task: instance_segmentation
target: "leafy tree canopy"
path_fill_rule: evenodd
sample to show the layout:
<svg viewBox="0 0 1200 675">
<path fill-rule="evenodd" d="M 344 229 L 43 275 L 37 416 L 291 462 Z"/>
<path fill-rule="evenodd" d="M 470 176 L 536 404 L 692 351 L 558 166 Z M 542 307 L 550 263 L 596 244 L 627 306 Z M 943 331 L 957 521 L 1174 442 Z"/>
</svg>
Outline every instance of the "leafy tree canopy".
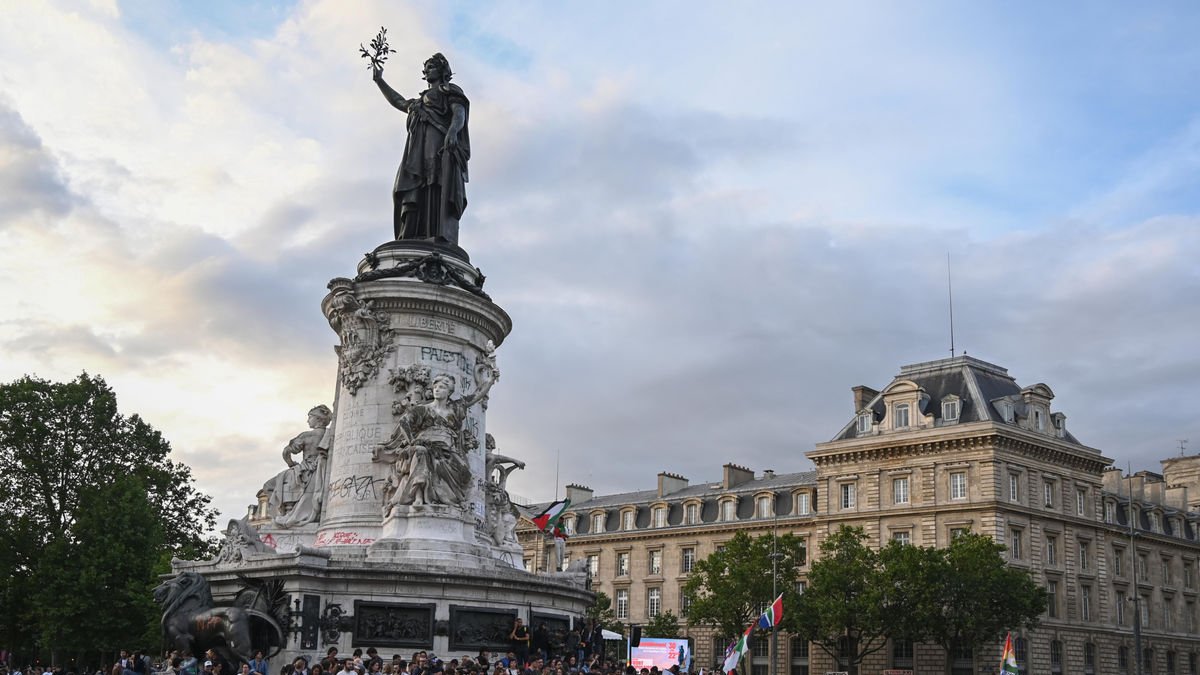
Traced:
<svg viewBox="0 0 1200 675">
<path fill-rule="evenodd" d="M 678 619 L 670 610 L 662 612 L 650 619 L 643 629 L 643 635 L 651 637 L 664 638 L 676 638 L 680 637 L 680 628 Z"/>
<path fill-rule="evenodd" d="M 0 513 L 0 535 L 6 543 L 0 556 L 0 643 L 27 649 L 40 637 L 44 645 L 80 650 L 141 642 L 155 568 L 174 555 L 194 558 L 212 554 L 213 543 L 205 537 L 217 518 L 208 498 L 194 487 L 190 468 L 169 458 L 170 446 L 161 434 L 138 416 L 119 413 L 115 394 L 102 378 L 82 374 L 72 382 L 56 383 L 29 376 L 0 386 L 0 476 L 4 476 L 5 507 Z"/>
<path fill-rule="evenodd" d="M 749 624 L 765 610 L 779 593 L 783 593 L 784 619 L 780 629 L 791 630 L 796 614 L 789 609 L 796 607 L 799 597 L 796 587 L 799 566 L 806 560 L 806 549 L 802 540 L 790 534 L 778 536 L 764 535 L 754 538 L 739 532 L 720 550 L 697 562 L 685 584 L 683 592 L 690 599 L 686 618 L 690 624 L 715 626 L 723 637 L 730 638 L 740 636 Z M 772 572 L 772 551 L 776 553 L 774 583 Z"/>
</svg>

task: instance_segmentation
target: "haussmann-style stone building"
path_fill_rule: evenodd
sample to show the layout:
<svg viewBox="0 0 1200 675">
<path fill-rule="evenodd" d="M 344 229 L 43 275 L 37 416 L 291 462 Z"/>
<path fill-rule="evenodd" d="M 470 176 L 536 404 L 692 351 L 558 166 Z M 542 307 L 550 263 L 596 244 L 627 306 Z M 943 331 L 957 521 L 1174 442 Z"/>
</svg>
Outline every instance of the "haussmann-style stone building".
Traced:
<svg viewBox="0 0 1200 675">
<path fill-rule="evenodd" d="M 1065 415 L 1052 408 L 1053 392 L 1046 384 L 1020 385 L 1002 368 L 967 355 L 905 366 L 883 390 L 853 387 L 853 418 L 831 439 L 806 453 L 816 470 L 779 474 L 726 463 L 719 480 L 694 484 L 677 473 L 659 473 L 654 489 L 602 496 L 579 484 L 566 487 L 571 509 L 563 518 L 569 537 L 562 566 L 586 567 L 593 588 L 611 597 L 619 620 L 641 625 L 660 612 L 687 613 L 682 588 L 692 566 L 737 534 L 793 533 L 805 541 L 811 562 L 825 536 L 843 524 L 864 527 L 874 547 L 891 540 L 943 547 L 960 530 L 988 534 L 1006 545 L 1010 564 L 1029 569 L 1046 588 L 1052 601 L 1039 629 L 1019 635 L 1016 648 L 1023 673 L 1123 674 L 1136 672 L 1133 627 L 1135 611 L 1141 614 L 1144 673 L 1190 675 L 1200 669 L 1200 638 L 1197 634 L 1200 551 L 1200 455 L 1163 460 L 1161 474 L 1142 471 L 1126 477 L 1100 450 L 1082 444 L 1067 428 Z M 942 673 L 944 657 L 937 646 L 894 642 L 862 663 L 863 674 L 890 669 Z M 845 670 L 815 645 L 780 637 L 776 672 L 797 675 Z M 554 564 L 553 548 L 526 520 L 519 529 L 526 568 L 536 572 Z M 730 639 L 704 627 L 687 627 L 699 666 L 716 665 Z M 978 652 L 955 655 L 954 673 L 996 673 L 1001 647 L 998 643 Z M 751 675 L 766 675 L 771 657 L 767 638 L 753 643 L 749 667 Z"/>
</svg>

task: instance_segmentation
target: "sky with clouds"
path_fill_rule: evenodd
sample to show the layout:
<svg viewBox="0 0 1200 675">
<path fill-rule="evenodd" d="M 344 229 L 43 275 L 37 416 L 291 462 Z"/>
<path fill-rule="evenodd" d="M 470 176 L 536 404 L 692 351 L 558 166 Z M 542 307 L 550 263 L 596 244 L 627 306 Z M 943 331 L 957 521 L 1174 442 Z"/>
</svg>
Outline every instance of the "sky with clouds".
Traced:
<svg viewBox="0 0 1200 675">
<path fill-rule="evenodd" d="M 1193 411 L 1200 360 L 1200 6 L 1193 3 L 505 3 L 81 1 L 25 0 L 0 11 L 0 379 L 103 374 L 124 407 L 161 429 L 226 515 L 239 516 L 264 481 L 281 468 L 280 447 L 304 427 L 305 410 L 334 397 L 335 337 L 318 310 L 329 278 L 350 275 L 361 256 L 391 236 L 390 187 L 404 141 L 404 119 L 381 98 L 356 51 L 384 24 L 395 49 L 386 77 L 401 93 L 417 93 L 421 64 L 433 51 L 445 52 L 471 101 L 473 156 L 461 242 L 488 277 L 488 292 L 514 319 L 487 418 L 503 452 L 529 460 L 509 486 L 529 500 L 553 498 L 556 473 L 604 492 L 651 487 L 659 470 L 711 481 L 726 461 L 790 472 L 810 467 L 803 453 L 834 435 L 853 414 L 850 386 L 884 386 L 904 364 L 947 356 L 946 259 L 953 262 L 957 346 L 1009 369 L 1021 384 L 1049 383 L 1074 435 L 1120 463 L 1153 470 L 1187 438 L 1200 451 L 1200 418 Z"/>
</svg>

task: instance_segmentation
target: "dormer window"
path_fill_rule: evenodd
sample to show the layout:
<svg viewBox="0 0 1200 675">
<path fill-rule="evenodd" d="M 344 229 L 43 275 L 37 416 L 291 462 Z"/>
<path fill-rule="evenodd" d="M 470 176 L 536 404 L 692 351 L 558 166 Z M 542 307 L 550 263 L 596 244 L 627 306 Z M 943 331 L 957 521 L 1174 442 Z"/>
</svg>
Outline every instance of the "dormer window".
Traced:
<svg viewBox="0 0 1200 675">
<path fill-rule="evenodd" d="M 1039 408 L 1034 408 L 1033 413 L 1034 426 L 1037 431 L 1041 432 L 1045 430 L 1045 421 L 1043 411 Z"/>
<path fill-rule="evenodd" d="M 759 518 L 767 518 L 772 516 L 772 510 L 770 504 L 771 499 L 770 496 L 764 495 L 758 497 L 756 501 L 756 516 Z"/>
<path fill-rule="evenodd" d="M 606 529 L 605 524 L 605 514 L 601 513 L 597 513 L 592 516 L 592 527 L 591 529 L 593 534 L 603 533 Z"/>
<path fill-rule="evenodd" d="M 946 422 L 955 422 L 959 419 L 961 404 L 960 400 L 956 398 L 952 398 L 942 401 L 942 419 Z"/>
<path fill-rule="evenodd" d="M 907 404 L 895 404 L 893 408 L 893 421 L 892 428 L 897 429 L 907 428 L 910 426 L 909 417 L 909 412 L 910 406 Z"/>
<path fill-rule="evenodd" d="M 692 525 L 700 522 L 699 513 L 699 504 L 694 503 L 690 503 L 685 506 L 685 524 Z"/>
<path fill-rule="evenodd" d="M 666 527 L 667 523 L 667 507 L 658 507 L 653 510 L 653 527 L 658 528 Z"/>
<path fill-rule="evenodd" d="M 1001 401 L 996 405 L 1004 422 L 1009 423 L 1013 422 L 1013 407 L 1011 401 Z"/>
<path fill-rule="evenodd" d="M 856 425 L 856 430 L 859 435 L 866 434 L 870 432 L 872 424 L 872 413 L 868 411 L 863 411 L 857 416 Z"/>
<path fill-rule="evenodd" d="M 721 503 L 721 509 L 722 521 L 727 522 L 731 522 L 736 520 L 736 500 L 730 499 Z"/>
<path fill-rule="evenodd" d="M 629 531 L 633 530 L 635 527 L 635 512 L 631 510 L 622 513 L 622 530 Z"/>
</svg>

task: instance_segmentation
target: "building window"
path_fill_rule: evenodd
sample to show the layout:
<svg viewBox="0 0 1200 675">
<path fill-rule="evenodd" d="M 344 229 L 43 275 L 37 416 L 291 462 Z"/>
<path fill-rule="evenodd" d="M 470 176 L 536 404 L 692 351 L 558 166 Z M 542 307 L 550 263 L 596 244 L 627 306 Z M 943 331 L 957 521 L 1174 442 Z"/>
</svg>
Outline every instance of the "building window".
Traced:
<svg viewBox="0 0 1200 675">
<path fill-rule="evenodd" d="M 1061 641 L 1053 640 L 1050 645 L 1050 655 L 1051 673 L 1061 673 L 1062 671 L 1063 650 Z"/>
<path fill-rule="evenodd" d="M 1143 673 L 1150 675 L 1153 671 L 1153 663 L 1154 657 L 1152 648 L 1145 648 L 1143 651 Z"/>
<path fill-rule="evenodd" d="M 682 565 L 681 566 L 682 573 L 691 573 L 695 565 L 696 559 L 695 548 L 690 547 L 682 549 L 681 556 Z"/>
<path fill-rule="evenodd" d="M 961 500 L 967 498 L 967 476 L 965 472 L 955 472 L 950 474 L 950 498 L 954 500 Z"/>
<path fill-rule="evenodd" d="M 563 532 L 568 535 L 572 536 L 576 534 L 575 529 L 575 517 L 570 517 L 565 519 L 564 520 L 564 527 Z"/>
<path fill-rule="evenodd" d="M 592 533 L 605 533 L 605 514 L 594 514 L 592 518 Z"/>
<path fill-rule="evenodd" d="M 944 421 L 950 422 L 957 421 L 959 417 L 960 403 L 957 399 L 955 400 L 951 400 L 943 401 L 942 406 L 942 417 Z"/>
<path fill-rule="evenodd" d="M 1197 654 L 1193 652 L 1189 654 L 1189 675 L 1197 675 L 1198 671 Z"/>
<path fill-rule="evenodd" d="M 1125 623 L 1125 605 L 1127 601 L 1126 594 L 1123 592 L 1119 591 L 1115 593 L 1115 612 L 1117 625 L 1123 626 Z"/>
<path fill-rule="evenodd" d="M 840 485 L 841 495 L 841 509 L 850 509 L 855 507 L 856 501 L 856 485 L 853 483 L 844 483 Z"/>
<path fill-rule="evenodd" d="M 1022 530 L 1017 528 L 1011 528 L 1009 534 L 1009 548 L 1010 558 L 1014 560 L 1022 560 L 1022 547 L 1021 549 Z"/>
<path fill-rule="evenodd" d="M 1091 586 L 1080 586 L 1080 601 L 1081 619 L 1084 621 L 1091 621 Z"/>
<path fill-rule="evenodd" d="M 1078 489 L 1076 492 L 1076 510 L 1078 516 L 1085 516 L 1086 508 L 1086 490 Z"/>
<path fill-rule="evenodd" d="M 1185 628 L 1190 633 L 1194 633 L 1196 628 L 1195 621 L 1195 603 L 1189 600 L 1185 605 Z"/>
<path fill-rule="evenodd" d="M 591 577 L 597 577 L 599 572 L 599 554 L 592 554 L 587 556 L 587 560 L 588 572 Z"/>
<path fill-rule="evenodd" d="M 1168 596 L 1164 596 L 1162 604 L 1163 617 L 1162 626 L 1165 630 L 1174 630 L 1172 607 L 1173 603 L 1173 598 Z"/>
<path fill-rule="evenodd" d="M 893 500 L 894 504 L 909 504 L 909 481 L 908 477 L 899 477 L 893 479 Z"/>
<path fill-rule="evenodd" d="M 956 527 L 950 528 L 950 539 L 953 540 L 968 533 L 970 528 Z"/>
<path fill-rule="evenodd" d="M 1171 563 L 1169 559 L 1163 558 L 1161 561 L 1161 575 L 1163 586 L 1169 586 L 1173 585 L 1173 581 L 1171 573 Z"/>
<path fill-rule="evenodd" d="M 798 544 L 798 553 L 799 557 L 797 564 L 801 566 L 807 564 L 807 540 L 803 538 L 800 538 Z"/>
<path fill-rule="evenodd" d="M 1011 502 L 1020 502 L 1019 479 L 1019 474 L 1013 473 L 1009 473 L 1009 498 Z"/>
<path fill-rule="evenodd" d="M 913 658 L 914 650 L 912 640 L 894 639 L 892 647 L 892 669 L 912 670 L 913 666 Z"/>
<path fill-rule="evenodd" d="M 523 558 L 523 568 L 527 571 L 532 571 L 532 558 Z"/>
<path fill-rule="evenodd" d="M 791 657 L 792 661 L 789 675 L 810 675 L 809 664 L 809 644 L 806 639 L 799 637 L 793 637 L 791 640 Z"/>
<path fill-rule="evenodd" d="M 1120 646 L 1118 649 L 1118 668 L 1123 673 L 1127 673 L 1129 666 L 1129 654 L 1128 647 L 1124 646 Z"/>
<path fill-rule="evenodd" d="M 653 526 L 656 528 L 662 528 L 667 526 L 667 515 L 668 511 L 666 507 L 656 507 L 653 512 Z"/>
<path fill-rule="evenodd" d="M 911 545 L 911 533 L 905 529 L 901 531 L 892 532 L 892 540 L 904 545 Z"/>
<path fill-rule="evenodd" d="M 1022 672 L 1027 672 L 1026 665 L 1028 660 L 1027 647 L 1027 641 L 1022 637 L 1017 637 L 1014 641 L 1014 648 L 1017 665 Z"/>
<path fill-rule="evenodd" d="M 895 404 L 893 408 L 893 429 L 900 429 L 909 427 L 909 404 Z"/>
<path fill-rule="evenodd" d="M 1123 548 L 1113 547 L 1113 570 L 1115 576 L 1123 576 L 1123 564 L 1124 552 Z"/>
<path fill-rule="evenodd" d="M 1048 536 L 1046 539 L 1045 554 L 1046 564 L 1052 566 L 1057 565 L 1058 559 L 1058 541 L 1056 536 Z"/>
<path fill-rule="evenodd" d="M 1184 588 L 1189 590 L 1193 588 L 1194 579 L 1193 576 L 1193 567 L 1191 563 L 1186 563 L 1183 565 L 1184 583 Z"/>
<path fill-rule="evenodd" d="M 1045 426 L 1044 423 L 1044 417 L 1043 413 L 1040 408 L 1035 408 L 1033 412 L 1034 412 L 1034 417 L 1035 429 L 1039 431 L 1044 431 Z"/>
<path fill-rule="evenodd" d="M 1156 512 L 1150 512 L 1151 531 L 1156 532 L 1162 532 L 1161 520 L 1160 519 L 1160 514 Z"/>
<path fill-rule="evenodd" d="M 1168 651 L 1166 655 L 1166 671 L 1167 675 L 1175 675 L 1176 659 L 1176 654 L 1172 651 Z"/>
<path fill-rule="evenodd" d="M 649 551 L 648 558 L 648 573 L 651 575 L 660 575 L 662 572 L 662 551 L 660 550 Z"/>
<path fill-rule="evenodd" d="M 1148 559 L 1146 554 L 1138 554 L 1138 569 L 1139 581 L 1145 582 L 1149 581 L 1148 566 Z"/>
<path fill-rule="evenodd" d="M 769 652 L 770 642 L 769 638 L 761 636 L 757 636 L 751 639 L 751 652 L 753 657 L 760 658 L 765 658 L 769 656 Z"/>
<path fill-rule="evenodd" d="M 1091 562 L 1090 559 L 1090 542 L 1084 541 L 1078 541 L 1078 557 L 1080 570 L 1085 572 L 1089 571 Z"/>
<path fill-rule="evenodd" d="M 808 515 L 810 512 L 810 496 L 808 492 L 801 492 L 796 495 L 797 510 L 796 510 L 798 515 Z"/>
<path fill-rule="evenodd" d="M 1044 490 L 1044 506 L 1047 508 L 1053 508 L 1055 504 L 1054 496 L 1055 490 L 1055 481 L 1051 479 L 1045 479 L 1043 483 Z"/>
<path fill-rule="evenodd" d="M 1113 524 L 1115 520 L 1115 504 L 1107 500 L 1104 505 L 1104 522 L 1107 524 Z"/>
<path fill-rule="evenodd" d="M 870 412 L 862 412 L 857 417 L 857 424 L 856 428 L 857 434 L 861 435 L 869 433 L 871 431 L 873 414 Z"/>
<path fill-rule="evenodd" d="M 615 611 L 617 619 L 626 620 L 629 618 L 629 589 L 617 589 L 615 593 Z"/>
<path fill-rule="evenodd" d="M 691 503 L 685 506 L 685 523 L 690 525 L 699 523 L 699 504 Z"/>
<path fill-rule="evenodd" d="M 722 511 L 722 521 L 729 522 L 736 520 L 736 502 L 733 500 L 727 500 L 721 503 Z"/>
<path fill-rule="evenodd" d="M 622 529 L 626 531 L 634 530 L 635 526 L 635 511 L 626 511 L 622 513 Z"/>
<path fill-rule="evenodd" d="M 661 611 L 661 601 L 662 597 L 661 588 L 654 587 L 649 589 L 647 593 L 647 613 L 649 618 L 657 617 Z"/>
<path fill-rule="evenodd" d="M 1058 582 L 1055 580 L 1048 580 L 1047 585 L 1048 604 L 1047 608 L 1048 618 L 1057 618 L 1059 614 L 1058 611 Z"/>
<path fill-rule="evenodd" d="M 757 498 L 756 503 L 756 516 L 759 518 L 768 518 L 772 516 L 772 510 L 770 505 L 771 499 L 770 497 L 765 495 Z"/>
<path fill-rule="evenodd" d="M 630 554 L 627 552 L 622 552 L 617 554 L 617 576 L 621 577 L 629 575 L 629 570 Z"/>
<path fill-rule="evenodd" d="M 684 588 L 681 586 L 679 590 L 680 604 L 680 612 L 682 617 L 685 617 L 690 610 L 691 600 L 690 596 L 686 593 Z"/>
<path fill-rule="evenodd" d="M 1139 612 L 1141 625 L 1144 627 L 1150 627 L 1149 604 L 1149 597 L 1145 596 L 1139 596 Z"/>
<path fill-rule="evenodd" d="M 1094 675 L 1096 666 L 1096 644 L 1089 642 L 1085 643 L 1084 656 L 1084 675 Z"/>
</svg>

